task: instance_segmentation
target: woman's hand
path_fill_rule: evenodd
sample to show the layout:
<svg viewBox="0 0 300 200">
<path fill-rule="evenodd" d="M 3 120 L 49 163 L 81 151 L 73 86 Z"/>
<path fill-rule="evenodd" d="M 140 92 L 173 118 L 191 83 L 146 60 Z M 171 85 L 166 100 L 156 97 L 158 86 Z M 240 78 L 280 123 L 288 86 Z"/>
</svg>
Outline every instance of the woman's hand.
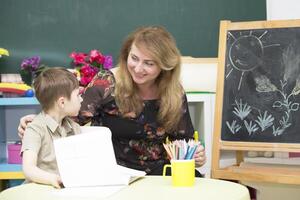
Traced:
<svg viewBox="0 0 300 200">
<path fill-rule="evenodd" d="M 18 128 L 18 134 L 21 139 L 23 138 L 25 130 L 28 124 L 29 123 L 33 121 L 33 118 L 37 115 L 32 114 L 31 115 L 27 115 L 22 117 L 20 120 L 20 122 Z"/>
<path fill-rule="evenodd" d="M 195 154 L 194 155 L 195 162 L 196 168 L 199 167 L 203 166 L 206 162 L 206 158 L 205 151 L 204 147 L 201 144 L 197 149 Z"/>
</svg>

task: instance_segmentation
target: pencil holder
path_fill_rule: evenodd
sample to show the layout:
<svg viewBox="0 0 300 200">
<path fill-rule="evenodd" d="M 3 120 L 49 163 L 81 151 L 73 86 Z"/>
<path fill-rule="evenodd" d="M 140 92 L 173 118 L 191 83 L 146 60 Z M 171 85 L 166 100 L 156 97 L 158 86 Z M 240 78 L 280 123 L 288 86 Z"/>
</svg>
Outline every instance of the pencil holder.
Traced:
<svg viewBox="0 0 300 200">
<path fill-rule="evenodd" d="M 167 175 L 166 174 L 166 170 L 167 168 L 171 168 L 172 186 L 179 187 L 189 187 L 194 185 L 195 181 L 195 160 L 193 159 L 189 160 L 171 160 L 171 164 L 168 164 L 164 166 L 163 171 L 163 176 Z"/>
</svg>

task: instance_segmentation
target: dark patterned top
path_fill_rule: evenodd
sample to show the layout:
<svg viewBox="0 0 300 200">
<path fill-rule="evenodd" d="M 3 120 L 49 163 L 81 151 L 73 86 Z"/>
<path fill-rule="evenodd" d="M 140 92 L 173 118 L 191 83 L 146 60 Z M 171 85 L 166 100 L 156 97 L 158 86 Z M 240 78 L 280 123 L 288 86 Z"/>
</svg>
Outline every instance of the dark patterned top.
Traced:
<svg viewBox="0 0 300 200">
<path fill-rule="evenodd" d="M 91 120 L 91 125 L 95 126 L 99 125 L 109 127 L 112 133 L 112 139 L 115 153 L 118 164 L 131 168 L 145 171 L 148 174 L 152 174 L 161 175 L 161 171 L 164 164 L 169 163 L 163 144 L 168 136 L 169 140 L 180 139 L 188 139 L 193 137 L 193 133 L 194 131 L 189 112 L 186 95 L 183 96 L 182 117 L 176 131 L 168 133 L 161 127 L 157 120 L 157 115 L 159 108 L 159 100 L 144 100 L 144 110 L 135 118 L 125 118 L 120 115 L 113 95 L 115 83 L 114 75 L 109 71 L 105 71 L 103 72 L 99 72 L 93 80 L 85 90 L 81 110 L 79 116 L 79 123 L 84 124 Z M 88 113 L 92 113 L 93 117 L 88 117 Z"/>
</svg>

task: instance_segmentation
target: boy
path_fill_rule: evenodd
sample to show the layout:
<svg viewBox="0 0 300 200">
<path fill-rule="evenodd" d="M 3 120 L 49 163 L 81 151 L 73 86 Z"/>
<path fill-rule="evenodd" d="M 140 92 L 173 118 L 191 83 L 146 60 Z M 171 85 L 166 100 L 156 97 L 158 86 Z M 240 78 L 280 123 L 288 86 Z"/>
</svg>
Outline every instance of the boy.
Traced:
<svg viewBox="0 0 300 200">
<path fill-rule="evenodd" d="M 53 140 L 63 137 L 80 133 L 80 129 L 79 125 L 71 120 L 68 116 L 77 116 L 81 105 L 82 99 L 79 93 L 79 85 L 78 81 L 74 75 L 66 69 L 55 67 L 44 71 L 35 79 L 33 84 L 36 96 L 42 108 L 42 110 L 27 127 L 22 142 L 22 147 L 21 151 L 23 158 L 23 171 L 26 178 L 26 182 L 33 182 L 52 185 L 57 188 L 60 188 L 61 182 L 56 161 L 55 153 L 53 144 Z"/>
</svg>

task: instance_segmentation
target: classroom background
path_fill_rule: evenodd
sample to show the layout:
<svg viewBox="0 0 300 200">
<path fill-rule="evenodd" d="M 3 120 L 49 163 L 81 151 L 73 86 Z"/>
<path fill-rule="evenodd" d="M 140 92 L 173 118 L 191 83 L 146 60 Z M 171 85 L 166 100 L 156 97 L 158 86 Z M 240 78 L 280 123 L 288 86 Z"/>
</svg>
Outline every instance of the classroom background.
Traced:
<svg viewBox="0 0 300 200">
<path fill-rule="evenodd" d="M 154 25 L 163 25 L 174 35 L 182 55 L 197 57 L 217 57 L 218 41 L 219 21 L 223 19 L 234 21 L 266 20 L 266 2 L 259 0 L 230 0 L 226 1 L 214 0 L 153 0 L 149 1 L 131 0 L 127 1 L 119 0 L 62 0 L 44 1 L 34 0 L 21 1 L 15 0 L 2 0 L 0 8 L 0 47 L 8 49 L 10 53 L 9 57 L 0 60 L 0 73 L 13 73 L 18 72 L 20 64 L 23 58 L 35 55 L 41 56 L 42 62 L 47 65 L 60 65 L 68 67 L 71 60 L 68 55 L 73 51 L 86 52 L 96 48 L 101 50 L 105 54 L 111 54 L 116 62 L 119 49 L 125 36 L 139 26 Z"/>
<path fill-rule="evenodd" d="M 71 62 L 69 55 L 72 51 L 88 52 L 92 49 L 99 49 L 103 53 L 112 55 L 116 65 L 119 50 L 124 37 L 137 27 L 145 25 L 163 25 L 174 35 L 182 55 L 200 58 L 217 58 L 218 54 L 219 24 L 220 20 L 229 20 L 233 22 L 281 19 L 300 19 L 299 13 L 300 3 L 296 0 L 228 0 L 224 1 L 218 0 L 154 0 L 150 1 L 130 0 L 126 1 L 122 0 L 54 0 L 50 1 L 40 0 L 29 0 L 25 1 L 11 0 L 2 0 L 0 7 L 0 46 L 9 50 L 10 56 L 0 58 L 0 74 L 9 73 L 19 73 L 21 62 L 24 58 L 39 55 L 42 63 L 50 66 L 55 65 L 70 66 Z M 26 106 L 21 112 L 17 109 L 7 109 L 0 105 L 0 137 L 1 143 L 17 139 L 17 133 L 12 131 L 13 123 L 17 122 L 20 116 L 30 113 L 37 108 L 33 105 Z M 262 200 L 266 196 L 280 196 L 288 191 L 291 196 L 293 192 L 291 188 L 281 187 L 274 187 L 270 185 L 262 185 L 265 194 L 259 194 Z M 199 110 L 192 101 L 192 116 Z M 0 158 L 4 155 L 0 144 Z"/>
</svg>

